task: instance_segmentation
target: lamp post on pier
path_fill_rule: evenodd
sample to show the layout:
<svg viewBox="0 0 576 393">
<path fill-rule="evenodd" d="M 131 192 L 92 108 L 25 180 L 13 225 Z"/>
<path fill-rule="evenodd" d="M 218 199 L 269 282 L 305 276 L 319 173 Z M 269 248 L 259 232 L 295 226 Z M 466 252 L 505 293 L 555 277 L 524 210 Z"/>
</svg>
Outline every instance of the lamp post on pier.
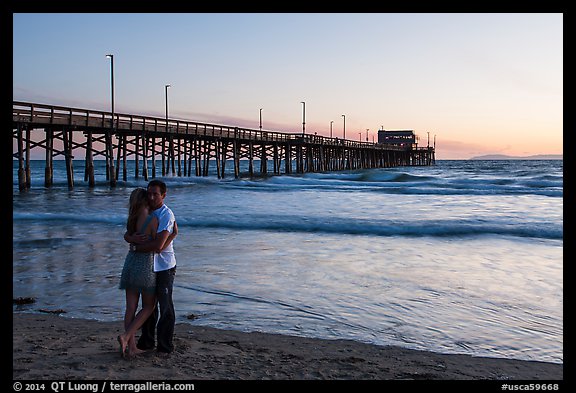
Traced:
<svg viewBox="0 0 576 393">
<path fill-rule="evenodd" d="M 172 144 L 172 137 L 168 135 L 168 88 L 172 86 L 170 84 L 166 84 L 165 87 L 165 128 L 166 136 L 163 135 L 161 145 L 162 143 L 162 176 L 165 176 L 168 172 L 168 168 L 170 164 L 170 161 L 172 149 L 171 150 Z M 168 161 L 168 166 L 166 165 L 165 150 L 165 143 L 167 137 L 169 142 Z M 173 158 L 172 161 L 173 163 Z"/>
<path fill-rule="evenodd" d="M 264 108 L 260 108 L 259 112 L 260 116 L 259 128 L 261 132 L 262 130 L 262 109 Z"/>
<path fill-rule="evenodd" d="M 305 102 L 301 102 L 303 105 L 303 113 L 302 130 L 302 135 L 304 138 L 305 132 Z"/>
<path fill-rule="evenodd" d="M 115 170 L 114 168 L 113 151 L 113 144 L 112 137 L 114 132 L 115 126 L 115 119 L 114 96 L 114 61 L 113 54 L 108 54 L 105 56 L 111 60 L 111 132 L 105 136 L 106 141 L 107 159 L 106 157 L 107 175 L 107 179 L 109 179 L 111 188 L 116 186 Z"/>
<path fill-rule="evenodd" d="M 340 115 L 343 117 L 343 137 L 344 141 L 346 139 L 345 136 L 345 114 Z"/>
<path fill-rule="evenodd" d="M 168 88 L 172 86 L 170 84 L 166 84 L 165 87 L 165 109 L 166 127 L 166 132 L 168 129 Z"/>
<path fill-rule="evenodd" d="M 111 63 L 111 115 L 111 128 L 114 129 L 115 106 L 114 105 L 114 58 L 113 54 L 108 54 L 105 56 L 111 60 L 110 65 Z"/>
<path fill-rule="evenodd" d="M 332 127 L 333 121 L 330 121 L 330 138 L 332 138 Z"/>
</svg>

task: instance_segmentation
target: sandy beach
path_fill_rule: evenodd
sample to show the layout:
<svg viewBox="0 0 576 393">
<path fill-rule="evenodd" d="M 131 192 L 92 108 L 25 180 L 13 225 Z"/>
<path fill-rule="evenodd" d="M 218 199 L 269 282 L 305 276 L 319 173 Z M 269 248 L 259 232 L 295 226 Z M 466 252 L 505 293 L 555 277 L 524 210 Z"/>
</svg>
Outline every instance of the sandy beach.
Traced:
<svg viewBox="0 0 576 393">
<path fill-rule="evenodd" d="M 67 318 L 54 314 L 13 312 L 13 379 L 18 380 L 327 380 L 523 380 L 558 381 L 563 379 L 563 364 L 442 354 L 391 347 L 377 346 L 346 340 L 323 340 L 254 332 L 248 333 L 181 324 L 177 324 L 175 332 L 175 352 L 168 358 L 160 358 L 152 351 L 129 360 L 121 358 L 116 338 L 122 329 L 122 322 L 104 322 Z"/>
</svg>

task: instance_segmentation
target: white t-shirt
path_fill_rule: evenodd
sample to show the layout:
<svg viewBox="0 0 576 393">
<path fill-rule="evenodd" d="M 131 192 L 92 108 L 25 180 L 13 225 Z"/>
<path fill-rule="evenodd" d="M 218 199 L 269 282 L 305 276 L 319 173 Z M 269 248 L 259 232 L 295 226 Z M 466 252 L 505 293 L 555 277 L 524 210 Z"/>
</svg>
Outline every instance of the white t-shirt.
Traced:
<svg viewBox="0 0 576 393">
<path fill-rule="evenodd" d="M 160 253 L 154 253 L 154 271 L 161 271 L 170 269 L 176 266 L 176 260 L 173 245 L 173 241 Z M 157 233 L 167 230 L 169 233 L 173 233 L 173 228 L 175 221 L 175 217 L 171 209 L 164 204 L 160 207 L 152 212 L 158 218 L 158 228 Z"/>
</svg>

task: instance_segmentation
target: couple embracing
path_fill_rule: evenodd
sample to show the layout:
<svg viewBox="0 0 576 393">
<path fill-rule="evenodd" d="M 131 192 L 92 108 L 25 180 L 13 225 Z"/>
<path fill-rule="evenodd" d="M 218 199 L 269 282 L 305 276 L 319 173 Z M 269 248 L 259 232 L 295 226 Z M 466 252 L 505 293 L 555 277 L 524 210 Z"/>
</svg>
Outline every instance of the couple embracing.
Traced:
<svg viewBox="0 0 576 393">
<path fill-rule="evenodd" d="M 176 268 L 176 261 L 172 242 L 178 232 L 174 214 L 163 202 L 166 195 L 166 184 L 159 180 L 153 180 L 148 183 L 147 189 L 139 188 L 133 190 L 130 196 L 128 219 L 124 238 L 130 245 L 130 250 L 126 257 L 121 276 L 119 288 L 126 291 L 126 309 L 124 319 L 124 333 L 118 336 L 122 358 L 129 358 L 155 348 L 155 331 L 157 331 L 156 353 L 160 356 L 167 356 L 174 350 L 173 337 L 175 322 L 175 313 L 172 297 L 173 285 Z M 137 343 L 135 339 L 135 332 L 142 327 L 142 333 Z M 142 300 L 142 309 L 137 312 L 140 296 Z"/>
</svg>

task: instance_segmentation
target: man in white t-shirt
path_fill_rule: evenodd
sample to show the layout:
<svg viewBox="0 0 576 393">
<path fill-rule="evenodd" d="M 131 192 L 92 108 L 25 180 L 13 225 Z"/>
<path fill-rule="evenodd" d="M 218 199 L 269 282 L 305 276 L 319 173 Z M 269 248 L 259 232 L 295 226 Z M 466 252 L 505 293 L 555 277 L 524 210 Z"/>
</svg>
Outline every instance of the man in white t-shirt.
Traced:
<svg viewBox="0 0 576 393">
<path fill-rule="evenodd" d="M 172 296 L 174 278 L 176 270 L 176 260 L 172 242 L 163 251 L 161 248 L 170 234 L 177 227 L 174 214 L 170 208 L 163 203 L 166 196 L 166 184 L 159 180 L 154 179 L 147 185 L 148 200 L 150 208 L 158 220 L 158 227 L 156 239 L 142 244 L 131 244 L 131 250 L 138 252 L 155 252 L 154 261 L 154 269 L 156 273 L 156 291 L 158 306 L 142 327 L 142 333 L 136 346 L 140 349 L 146 350 L 154 348 L 155 334 L 157 328 L 157 353 L 162 356 L 167 356 L 174 350 L 173 337 L 175 322 L 175 314 Z"/>
</svg>

